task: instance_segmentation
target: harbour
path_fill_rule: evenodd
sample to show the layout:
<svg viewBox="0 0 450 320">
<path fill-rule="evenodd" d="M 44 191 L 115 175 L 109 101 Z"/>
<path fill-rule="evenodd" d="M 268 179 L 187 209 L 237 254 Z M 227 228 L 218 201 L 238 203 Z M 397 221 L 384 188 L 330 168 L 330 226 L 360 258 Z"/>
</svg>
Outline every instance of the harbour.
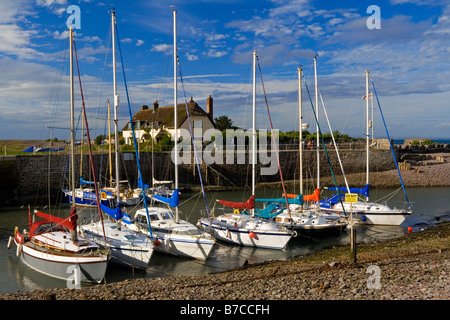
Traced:
<svg viewBox="0 0 450 320">
<path fill-rule="evenodd" d="M 298 237 L 292 240 L 283 251 L 275 250 L 243 247 L 220 243 L 216 245 L 207 261 L 200 261 L 161 254 L 154 254 L 145 272 L 117 266 L 110 264 L 106 272 L 105 283 L 114 283 L 142 278 L 161 279 L 170 277 L 215 274 L 250 266 L 264 264 L 275 261 L 289 261 L 308 256 L 326 249 L 348 245 L 351 240 L 347 231 L 338 236 L 316 239 L 312 238 Z M 368 243 L 379 241 L 383 242 L 401 237 L 408 233 L 408 226 L 415 232 L 431 228 L 440 222 L 444 222 L 450 220 L 450 200 L 447 196 L 450 192 L 449 186 L 440 188 L 412 188 L 408 190 L 410 200 L 415 203 L 413 214 L 400 226 L 362 226 L 357 229 L 357 243 Z M 1 281 L 1 293 L 6 293 L 38 289 L 67 288 L 68 282 L 45 276 L 27 267 L 17 258 L 15 248 L 7 249 L 7 242 L 16 225 L 23 228 L 28 225 L 28 209 L 15 207 L 13 208 L 2 208 L 0 213 L 1 229 L 0 241 Z M 181 204 L 182 217 L 195 224 L 200 217 L 200 211 L 204 205 L 197 194 L 184 195 L 188 201 Z M 242 192 L 225 192 L 208 193 L 208 202 L 213 208 L 216 197 L 224 198 L 243 197 Z M 280 191 L 271 189 L 257 191 L 259 196 L 267 196 Z M 391 190 L 377 190 L 376 194 L 380 197 L 393 191 Z M 81 221 L 85 212 L 80 209 L 79 213 Z M 401 197 L 392 199 L 393 202 L 401 201 Z"/>
<path fill-rule="evenodd" d="M 448 91 L 439 81 L 446 77 L 444 61 L 450 6 L 441 4 L 393 3 L 384 7 L 354 5 L 330 9 L 328 5 L 299 1 L 234 4 L 217 2 L 164 5 L 136 1 L 116 7 L 85 3 L 83 7 L 57 2 L 19 4 L 5 0 L 6 41 L 0 51 L 4 82 L 0 84 L 1 108 L 0 146 L 4 154 L 0 156 L 0 300 L 342 300 L 450 300 L 449 271 L 450 249 L 450 164 L 449 123 L 445 107 Z M 228 304 L 218 308 L 185 303 L 181 309 L 172 308 L 167 314 L 206 315 L 230 310 Z M 280 313 L 266 305 L 235 307 L 234 314 Z M 395 31 L 401 26 L 413 31 L 407 37 Z M 427 67 L 420 63 L 411 68 L 411 61 L 426 61 Z"/>
</svg>

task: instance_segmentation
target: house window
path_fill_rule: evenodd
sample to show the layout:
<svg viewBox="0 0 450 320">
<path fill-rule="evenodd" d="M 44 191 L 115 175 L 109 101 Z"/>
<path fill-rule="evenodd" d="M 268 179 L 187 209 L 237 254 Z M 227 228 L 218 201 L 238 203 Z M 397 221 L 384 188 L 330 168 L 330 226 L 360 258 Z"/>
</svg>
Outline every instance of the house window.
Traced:
<svg viewBox="0 0 450 320">
<path fill-rule="evenodd" d="M 202 120 L 198 121 L 194 121 L 194 128 L 202 128 Z"/>
</svg>

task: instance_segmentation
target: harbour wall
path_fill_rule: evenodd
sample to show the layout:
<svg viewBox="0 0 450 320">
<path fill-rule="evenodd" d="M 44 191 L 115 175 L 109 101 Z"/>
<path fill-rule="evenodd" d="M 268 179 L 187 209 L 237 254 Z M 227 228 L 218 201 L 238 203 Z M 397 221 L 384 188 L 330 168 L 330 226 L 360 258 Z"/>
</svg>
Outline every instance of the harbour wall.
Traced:
<svg viewBox="0 0 450 320">
<path fill-rule="evenodd" d="M 28 155 L 0 156 L 0 205 L 4 206 L 13 205 L 44 205 L 50 201 L 60 201 L 63 197 L 61 189 L 69 186 L 69 177 L 70 173 L 69 155 L 65 154 L 54 155 L 42 154 Z M 223 157 L 223 164 L 215 163 L 207 165 L 203 162 L 199 165 L 204 185 L 213 188 L 240 188 L 251 185 L 252 177 L 251 173 L 252 169 L 249 159 L 249 155 L 246 151 L 241 158 L 235 152 L 233 165 Z M 153 158 L 151 152 L 141 152 L 140 161 L 144 183 L 151 185 L 152 177 L 152 157 L 154 161 L 154 175 L 157 180 L 174 180 L 174 166 L 170 152 L 154 153 Z M 366 154 L 361 148 L 356 150 L 338 150 L 346 174 L 365 172 Z M 126 185 L 135 188 L 137 184 L 138 170 L 134 153 L 119 153 L 120 179 Z M 279 157 L 284 181 L 299 179 L 299 150 L 279 151 Z M 200 177 L 191 153 L 190 160 L 178 166 L 179 185 L 187 190 L 200 186 Z M 370 172 L 390 170 L 396 167 L 390 150 L 372 150 L 370 154 Z M 320 177 L 331 176 L 330 162 L 335 175 L 342 175 L 337 154 L 334 150 L 320 150 Z M 109 183 L 110 161 L 108 156 L 97 154 L 93 154 L 93 165 L 97 175 L 97 179 L 103 186 Z M 303 179 L 315 179 L 317 170 L 316 151 L 310 150 L 303 150 Z M 75 176 L 77 182 L 80 176 L 80 166 L 83 166 L 82 175 L 83 179 L 92 181 L 94 177 L 90 173 L 90 161 L 88 155 L 84 155 L 81 162 L 81 156 L 77 155 L 75 159 Z M 261 174 L 261 169 L 270 167 L 270 163 L 263 166 L 258 159 L 255 167 L 257 184 L 280 182 L 280 173 L 266 175 Z M 115 160 L 113 154 L 112 165 L 114 173 Z M 276 162 L 276 157 L 272 156 L 271 160 Z M 277 167 L 277 162 L 272 165 Z"/>
</svg>

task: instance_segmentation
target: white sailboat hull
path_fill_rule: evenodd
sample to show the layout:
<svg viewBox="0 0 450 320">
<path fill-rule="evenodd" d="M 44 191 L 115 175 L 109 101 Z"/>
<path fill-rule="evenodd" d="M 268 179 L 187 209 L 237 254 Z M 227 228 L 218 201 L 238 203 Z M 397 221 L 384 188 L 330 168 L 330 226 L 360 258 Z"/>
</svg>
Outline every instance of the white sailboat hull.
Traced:
<svg viewBox="0 0 450 320">
<path fill-rule="evenodd" d="M 109 220 L 104 220 L 104 227 L 106 239 L 106 244 L 101 222 L 97 222 L 86 225 L 80 227 L 85 237 L 90 240 L 95 242 L 100 245 L 105 246 L 111 249 L 111 261 L 117 264 L 134 267 L 135 268 L 146 269 L 154 251 L 154 245 L 152 241 L 143 234 L 132 231 L 123 225 L 119 231 L 116 224 Z"/>
<path fill-rule="evenodd" d="M 192 258 L 200 260 L 206 260 L 210 253 L 212 249 L 215 242 L 213 239 L 209 239 L 204 237 L 192 236 L 175 236 L 168 234 L 157 232 L 152 234 L 157 237 L 160 243 L 156 248 L 157 251 L 164 253 L 168 253 L 177 256 Z"/>
<path fill-rule="evenodd" d="M 347 214 L 353 213 L 355 218 L 359 224 L 388 225 L 400 225 L 408 218 L 411 213 L 410 211 L 403 210 L 397 209 L 393 209 L 386 205 L 374 203 L 369 203 L 359 202 L 353 204 L 351 208 L 350 203 L 344 203 L 344 207 Z M 343 208 L 340 203 L 335 205 L 332 209 L 322 209 L 323 211 L 336 213 L 339 212 L 343 213 Z"/>
<path fill-rule="evenodd" d="M 242 215 L 231 214 L 209 219 L 207 218 L 203 218 L 199 221 L 205 230 L 210 230 L 215 238 L 222 241 L 239 245 L 262 248 L 282 250 L 287 244 L 294 234 L 293 232 L 277 226 L 276 224 Z"/>
<path fill-rule="evenodd" d="M 152 232 L 151 236 L 159 241 L 159 244 L 155 246 L 155 250 L 160 252 L 188 258 L 203 260 L 207 259 L 216 241 L 210 235 L 203 232 L 189 222 L 182 220 L 175 222 L 171 209 L 167 209 L 158 207 L 150 207 L 149 211 L 151 223 L 150 223 Z M 130 224 L 130 228 L 144 233 L 150 237 L 150 233 L 148 229 L 148 223 L 145 209 L 139 209 L 135 215 L 135 223 Z"/>
</svg>

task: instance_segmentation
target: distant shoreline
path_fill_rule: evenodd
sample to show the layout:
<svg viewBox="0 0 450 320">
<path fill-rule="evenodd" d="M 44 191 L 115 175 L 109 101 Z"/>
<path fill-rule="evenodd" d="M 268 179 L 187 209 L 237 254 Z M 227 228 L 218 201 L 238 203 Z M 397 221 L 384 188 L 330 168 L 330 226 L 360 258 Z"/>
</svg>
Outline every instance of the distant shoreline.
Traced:
<svg viewBox="0 0 450 320">
<path fill-rule="evenodd" d="M 439 164 L 421 165 L 413 166 L 410 170 L 404 171 L 400 171 L 405 188 L 436 187 L 450 187 L 450 153 L 441 153 L 446 162 Z M 370 188 L 383 189 L 398 188 L 402 186 L 396 169 L 378 172 L 370 172 Z M 366 173 L 356 173 L 346 174 L 347 182 L 352 186 L 365 186 Z M 246 187 L 218 186 L 205 186 L 206 191 L 223 191 L 242 190 Z M 270 188 L 275 189 L 282 188 L 281 182 L 257 183 L 256 189 Z M 332 176 L 321 177 L 321 185 L 330 187 L 334 186 L 334 182 Z M 336 181 L 339 186 L 345 186 L 345 182 L 342 175 L 336 175 Z M 284 182 L 287 188 L 299 183 L 298 181 L 288 180 Z M 315 185 L 315 179 L 305 179 L 304 184 Z M 193 187 L 187 187 L 186 189 L 192 191 L 201 191 L 200 187 L 197 186 Z"/>
</svg>

